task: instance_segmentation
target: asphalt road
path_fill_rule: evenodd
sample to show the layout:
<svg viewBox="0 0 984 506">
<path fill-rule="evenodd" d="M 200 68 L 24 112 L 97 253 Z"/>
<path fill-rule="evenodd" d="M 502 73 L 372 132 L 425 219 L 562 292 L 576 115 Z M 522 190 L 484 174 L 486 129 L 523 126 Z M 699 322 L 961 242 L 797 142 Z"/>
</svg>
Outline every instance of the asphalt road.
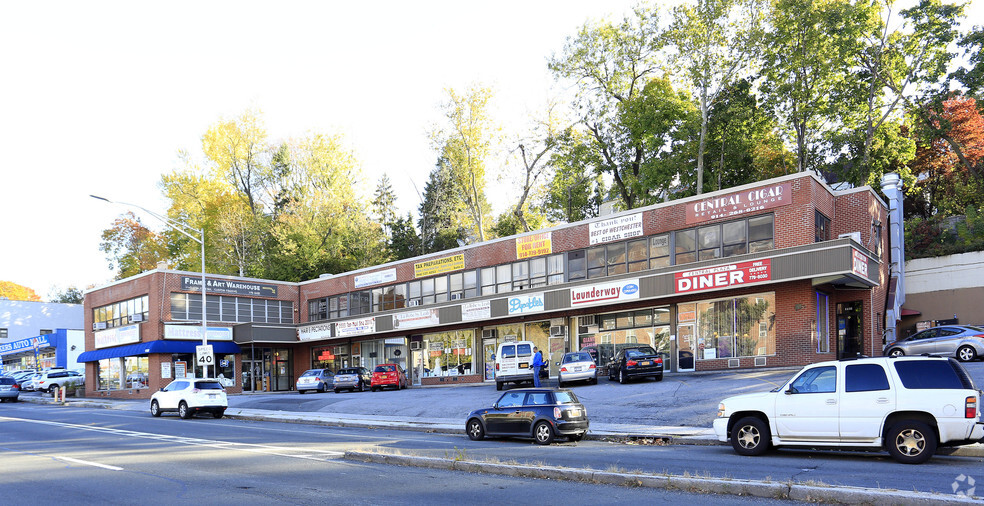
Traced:
<svg viewBox="0 0 984 506">
<path fill-rule="evenodd" d="M 655 501 L 733 504 L 763 503 L 759 498 L 702 495 L 654 489 L 617 487 L 548 480 L 537 480 L 353 462 L 340 459 L 343 450 L 387 447 L 449 454 L 497 446 L 521 455 L 541 448 L 514 442 L 485 442 L 472 445 L 463 437 L 409 432 L 318 427 L 204 418 L 184 421 L 174 417 L 153 418 L 142 413 L 26 404 L 5 404 L 0 412 L 0 454 L 4 471 L 0 473 L 0 490 L 5 498 L 36 504 L 172 504 L 178 502 L 221 504 L 470 504 L 479 503 L 526 504 L 559 498 L 578 504 L 651 503 Z M 545 450 L 572 453 L 583 451 L 579 446 L 558 446 Z M 457 450 L 461 444 L 470 444 L 468 449 Z"/>
<path fill-rule="evenodd" d="M 959 475 L 984 480 L 982 458 L 939 456 L 920 466 L 900 465 L 881 453 L 801 451 L 781 450 L 757 458 L 739 457 L 727 446 L 654 446 L 597 441 L 539 446 L 520 440 L 489 440 L 473 442 L 461 435 L 281 424 L 207 418 L 150 417 L 148 413 L 26 404 L 5 404 L 0 411 L 0 449 L 5 468 L 17 471 L 0 473 L 0 487 L 18 497 L 34 497 L 39 492 L 71 503 L 88 502 L 131 503 L 138 498 L 152 503 L 207 499 L 211 502 L 263 503 L 267 502 L 412 503 L 463 501 L 529 503 L 528 485 L 549 497 L 577 497 L 577 503 L 611 503 L 632 500 L 694 500 L 666 492 L 517 479 L 373 465 L 338 460 L 344 450 L 384 451 L 452 459 L 532 464 L 652 473 L 877 488 L 950 494 Z M 699 495 L 701 501 L 742 499 Z"/>
</svg>

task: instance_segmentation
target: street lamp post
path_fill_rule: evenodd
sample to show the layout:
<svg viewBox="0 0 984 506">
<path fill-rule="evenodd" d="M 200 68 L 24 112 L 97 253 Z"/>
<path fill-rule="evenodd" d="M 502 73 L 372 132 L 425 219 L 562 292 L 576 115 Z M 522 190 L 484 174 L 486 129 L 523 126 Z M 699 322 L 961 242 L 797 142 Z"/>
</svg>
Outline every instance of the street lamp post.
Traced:
<svg viewBox="0 0 984 506">
<path fill-rule="evenodd" d="M 201 245 L 201 269 L 202 283 L 201 287 L 202 303 L 202 346 L 207 345 L 207 322 L 206 309 L 207 305 L 206 296 L 205 246 L 204 237 L 204 227 L 201 229 L 192 228 L 165 217 L 136 204 L 114 201 L 106 198 L 94 195 L 90 195 L 90 197 L 110 203 L 133 207 L 141 210 L 160 220 L 166 225 L 176 230 Z M 203 363 L 203 376 L 208 378 L 208 365 Z M 192 232 L 199 234 L 199 237 L 195 237 Z"/>
</svg>

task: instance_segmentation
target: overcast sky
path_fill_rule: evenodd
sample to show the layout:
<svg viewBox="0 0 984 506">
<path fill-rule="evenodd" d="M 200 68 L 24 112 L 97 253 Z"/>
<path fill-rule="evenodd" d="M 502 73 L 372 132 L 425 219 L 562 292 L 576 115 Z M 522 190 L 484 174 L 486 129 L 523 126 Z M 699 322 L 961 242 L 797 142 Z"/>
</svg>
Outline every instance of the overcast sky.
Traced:
<svg viewBox="0 0 984 506">
<path fill-rule="evenodd" d="M 200 136 L 220 118 L 234 118 L 249 108 L 260 109 L 271 141 L 304 135 L 310 132 L 341 133 L 360 161 L 369 193 L 382 173 L 388 173 L 398 194 L 402 214 L 415 209 L 418 202 L 411 180 L 421 189 L 436 159 L 426 134 L 439 119 L 445 87 L 461 90 L 477 82 L 494 88 L 497 118 L 509 128 L 558 93 L 545 63 L 587 19 L 621 18 L 637 1 L 613 0 L 504 0 L 489 2 L 419 0 L 414 2 L 244 1 L 173 2 L 11 1 L 0 4 L 0 200 L 0 279 L 31 287 L 45 300 L 52 289 L 105 284 L 113 279 L 104 254 L 98 250 L 101 232 L 126 209 L 89 198 L 90 193 L 137 204 L 163 214 L 167 206 L 158 186 L 162 174 L 183 166 L 177 152 L 201 153 Z M 140 216 L 148 227 L 160 229 L 152 217 Z"/>
</svg>

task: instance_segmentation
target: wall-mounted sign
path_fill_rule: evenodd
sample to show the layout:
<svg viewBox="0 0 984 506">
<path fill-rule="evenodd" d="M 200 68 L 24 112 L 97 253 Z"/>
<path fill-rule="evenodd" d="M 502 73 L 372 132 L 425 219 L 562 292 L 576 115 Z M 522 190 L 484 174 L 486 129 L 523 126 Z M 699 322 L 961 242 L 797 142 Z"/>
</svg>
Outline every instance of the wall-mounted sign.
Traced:
<svg viewBox="0 0 984 506">
<path fill-rule="evenodd" d="M 183 361 L 175 361 L 175 378 L 185 378 L 187 375 L 187 362 Z"/>
<path fill-rule="evenodd" d="M 48 338 L 48 335 L 41 335 L 41 336 L 29 338 L 7 343 L 0 344 L 0 355 L 9 354 L 36 348 L 39 349 L 50 347 L 52 346 Z"/>
<path fill-rule="evenodd" d="M 517 314 L 524 314 L 544 311 L 544 297 L 542 292 L 540 293 L 516 296 L 508 298 L 508 314 L 512 315 Z"/>
<path fill-rule="evenodd" d="M 859 251 L 852 249 L 852 273 L 868 278 L 868 257 Z"/>
<path fill-rule="evenodd" d="M 643 217 L 642 213 L 637 213 L 631 215 L 623 216 L 596 222 L 589 224 L 589 240 L 591 245 L 622 240 L 643 235 Z"/>
<path fill-rule="evenodd" d="M 375 317 L 364 318 L 335 322 L 336 337 L 346 337 L 373 333 L 376 331 L 375 322 Z"/>
<path fill-rule="evenodd" d="M 397 277 L 395 268 L 391 268 L 386 270 L 355 276 L 354 281 L 354 287 L 359 288 L 381 284 L 395 282 Z"/>
<path fill-rule="evenodd" d="M 681 293 L 718 289 L 769 280 L 771 279 L 771 259 L 766 259 L 687 271 L 674 273 L 675 293 Z"/>
<path fill-rule="evenodd" d="M 487 300 L 479 301 L 465 303 L 461 305 L 462 318 L 464 321 L 485 320 L 491 318 L 491 301 Z"/>
<path fill-rule="evenodd" d="M 298 327 L 297 333 L 299 341 L 308 341 L 326 339 L 332 337 L 331 330 L 331 324 L 323 323 L 319 324 Z"/>
<path fill-rule="evenodd" d="M 791 183 L 783 183 L 781 184 L 704 199 L 688 204 L 686 208 L 686 223 L 691 224 L 721 218 L 731 217 L 785 205 L 792 203 Z"/>
<path fill-rule="evenodd" d="M 171 362 L 161 362 L 161 379 L 171 379 Z"/>
<path fill-rule="evenodd" d="M 406 312 L 393 315 L 393 325 L 394 329 L 402 329 L 413 328 L 431 325 L 436 325 L 440 323 L 439 312 L 437 309 L 425 309 Z"/>
<path fill-rule="evenodd" d="M 628 279 L 619 281 L 579 287 L 570 289 L 571 307 L 581 307 L 639 298 L 639 279 Z"/>
<path fill-rule="evenodd" d="M 428 260 L 414 264 L 414 274 L 415 278 L 419 278 L 459 270 L 464 269 L 465 265 L 463 252 L 455 255 Z"/>
<path fill-rule="evenodd" d="M 140 342 L 140 338 L 139 325 L 127 325 L 129 326 L 117 327 L 104 330 L 95 333 L 95 348 L 100 348 Z"/>
<path fill-rule="evenodd" d="M 202 331 L 201 326 L 179 325 L 165 325 L 164 330 L 164 338 L 178 340 L 191 340 L 202 341 Z M 233 337 L 232 328 L 228 327 L 207 327 L 207 341 L 232 341 Z"/>
<path fill-rule="evenodd" d="M 551 232 L 546 232 L 515 238 L 517 260 L 518 259 L 533 257 L 552 253 L 552 239 Z"/>
<path fill-rule="evenodd" d="M 237 295 L 272 298 L 277 297 L 278 287 L 275 285 L 241 281 L 236 280 L 210 279 L 206 278 L 206 294 L 218 294 Z M 181 291 L 201 291 L 201 285 L 202 281 L 201 277 L 181 276 Z"/>
</svg>

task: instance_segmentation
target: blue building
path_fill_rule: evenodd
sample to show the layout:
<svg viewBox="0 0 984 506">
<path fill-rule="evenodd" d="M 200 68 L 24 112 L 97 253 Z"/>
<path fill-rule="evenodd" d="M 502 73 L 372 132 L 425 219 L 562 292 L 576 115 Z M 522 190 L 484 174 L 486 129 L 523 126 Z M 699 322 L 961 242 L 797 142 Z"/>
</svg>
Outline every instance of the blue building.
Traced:
<svg viewBox="0 0 984 506">
<path fill-rule="evenodd" d="M 77 362 L 78 357 L 84 350 L 84 332 L 80 330 L 56 329 L 53 333 L 40 335 L 14 341 L 0 343 L 0 360 L 2 360 L 2 373 L 6 374 L 15 371 L 32 369 L 39 370 L 55 368 L 80 369 L 84 367 Z"/>
</svg>

